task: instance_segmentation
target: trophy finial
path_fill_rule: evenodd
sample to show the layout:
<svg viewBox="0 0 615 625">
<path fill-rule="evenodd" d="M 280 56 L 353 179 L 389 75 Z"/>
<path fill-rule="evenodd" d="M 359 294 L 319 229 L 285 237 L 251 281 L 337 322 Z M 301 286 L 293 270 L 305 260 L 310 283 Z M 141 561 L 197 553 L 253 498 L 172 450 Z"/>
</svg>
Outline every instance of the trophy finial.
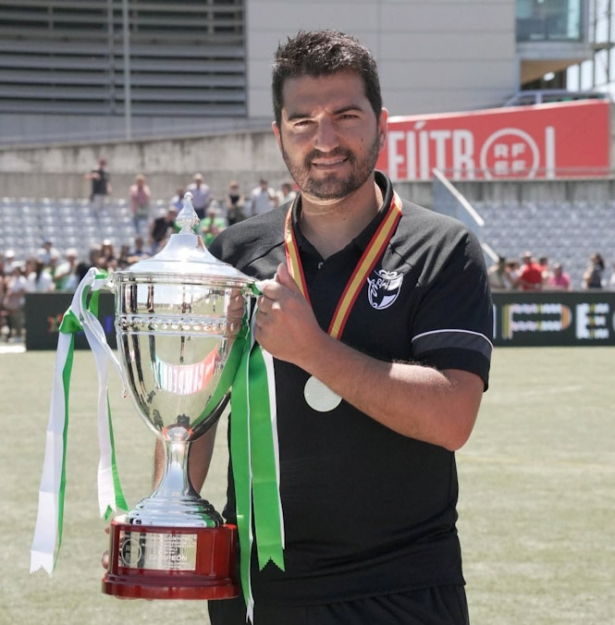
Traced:
<svg viewBox="0 0 615 625">
<path fill-rule="evenodd" d="M 176 223 L 181 227 L 180 234 L 191 234 L 193 231 L 193 227 L 199 223 L 198 217 L 193 207 L 192 202 L 193 194 L 187 191 L 184 196 L 184 204 L 176 219 Z"/>
</svg>

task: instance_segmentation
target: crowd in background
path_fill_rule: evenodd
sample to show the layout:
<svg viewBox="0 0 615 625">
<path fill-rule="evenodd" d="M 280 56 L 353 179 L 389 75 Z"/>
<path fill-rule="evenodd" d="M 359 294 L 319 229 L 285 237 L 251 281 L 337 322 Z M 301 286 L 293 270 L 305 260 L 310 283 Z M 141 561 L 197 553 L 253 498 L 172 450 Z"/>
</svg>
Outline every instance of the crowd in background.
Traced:
<svg viewBox="0 0 615 625">
<path fill-rule="evenodd" d="M 575 288 L 569 275 L 560 262 L 554 262 L 551 266 L 549 258 L 543 256 L 536 259 L 529 250 L 522 254 L 521 261 L 500 256 L 494 264 L 489 268 L 488 273 L 491 289 L 495 291 L 517 290 L 526 291 L 554 290 L 565 291 Z M 576 288 L 587 289 L 601 289 L 608 288 L 615 291 L 615 269 L 607 280 L 605 263 L 601 254 L 593 253 L 590 257 L 588 266 L 583 274 L 581 283 Z"/>
<path fill-rule="evenodd" d="M 192 203 L 199 220 L 195 230 L 203 239 L 205 246 L 209 246 L 219 232 L 230 225 L 272 209 L 293 199 L 296 193 L 291 182 L 283 183 L 277 191 L 263 177 L 250 192 L 244 193 L 237 180 L 231 180 L 223 197 L 217 199 L 201 174 L 197 173 L 188 185 L 176 189 L 162 214 L 152 214 L 152 199 L 146 176 L 139 173 L 128 190 L 127 197 L 133 220 L 135 236 L 130 244 L 123 244 L 117 249 L 109 238 L 91 246 L 87 258 L 80 258 L 76 248 L 57 249 L 51 240 L 44 241 L 34 256 L 19 261 L 15 250 L 0 250 L 0 336 L 11 342 L 23 340 L 25 322 L 24 309 L 26 293 L 59 291 L 73 292 L 90 267 L 96 267 L 111 272 L 128 267 L 138 261 L 158 253 L 165 245 L 170 235 L 179 230 L 176 219 L 184 204 L 185 193 L 191 192 Z M 615 270 L 608 279 L 604 260 L 600 253 L 592 254 L 580 285 L 573 285 L 562 264 L 543 257 L 536 258 L 528 250 L 517 260 L 500 256 L 488 270 L 490 284 L 493 291 L 519 290 L 523 291 L 587 289 L 615 289 Z M 105 158 L 99 158 L 98 167 L 84 176 L 91 184 L 90 203 L 93 213 L 98 216 L 113 210 L 111 199 L 112 188 Z"/>
<path fill-rule="evenodd" d="M 283 183 L 278 191 L 270 186 L 266 179 L 261 179 L 258 185 L 245 194 L 238 182 L 232 179 L 223 198 L 216 198 L 201 174 L 196 173 L 189 185 L 177 189 L 162 214 L 152 214 L 152 199 L 146 176 L 142 174 L 137 175 L 127 194 L 133 220 L 135 236 L 130 244 L 122 244 L 118 250 L 111 239 L 104 239 L 91 247 L 87 258 L 80 258 L 77 248 L 57 249 L 52 240 L 44 240 L 34 256 L 22 259 L 19 250 L 0 250 L 0 336 L 11 343 L 23 341 L 25 324 L 24 311 L 26 293 L 60 291 L 72 293 L 91 266 L 111 272 L 128 267 L 138 261 L 150 257 L 163 249 L 172 233 L 180 230 L 176 222 L 179 211 L 183 208 L 185 192 L 192 193 L 192 203 L 199 220 L 195 230 L 203 239 L 205 245 L 209 246 L 217 234 L 226 227 L 255 215 L 263 213 L 293 199 L 296 194 L 291 183 Z M 113 211 L 111 199 L 112 189 L 106 161 L 102 157 L 98 162 L 98 167 L 84 176 L 91 184 L 90 203 L 93 213 L 98 216 Z"/>
</svg>

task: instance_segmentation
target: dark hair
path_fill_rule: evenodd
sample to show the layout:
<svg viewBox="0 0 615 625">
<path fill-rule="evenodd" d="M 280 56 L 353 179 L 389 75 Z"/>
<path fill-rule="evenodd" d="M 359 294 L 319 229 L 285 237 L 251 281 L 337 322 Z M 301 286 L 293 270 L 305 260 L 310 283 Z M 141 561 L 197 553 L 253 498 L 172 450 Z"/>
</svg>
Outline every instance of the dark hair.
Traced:
<svg viewBox="0 0 615 625">
<path fill-rule="evenodd" d="M 273 106 L 276 123 L 280 125 L 283 102 L 282 92 L 284 82 L 287 78 L 305 76 L 317 77 L 330 75 L 343 71 L 351 71 L 363 78 L 365 93 L 378 120 L 382 109 L 382 99 L 376 61 L 369 50 L 356 38 L 341 32 L 332 30 L 310 31 L 312 32 L 300 31 L 295 38 L 289 38 L 285 44 L 280 44 L 276 52 L 272 74 L 272 86 Z"/>
</svg>

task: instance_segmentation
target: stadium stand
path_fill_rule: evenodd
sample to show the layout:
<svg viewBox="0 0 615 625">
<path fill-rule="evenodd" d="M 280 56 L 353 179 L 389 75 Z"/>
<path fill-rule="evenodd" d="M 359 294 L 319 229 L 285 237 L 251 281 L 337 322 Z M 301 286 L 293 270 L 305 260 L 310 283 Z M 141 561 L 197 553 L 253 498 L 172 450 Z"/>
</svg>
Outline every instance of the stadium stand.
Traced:
<svg viewBox="0 0 615 625">
<path fill-rule="evenodd" d="M 572 278 L 573 288 L 581 288 L 582 275 L 588 264 L 590 254 L 596 252 L 602 254 L 607 263 L 606 277 L 610 276 L 615 254 L 615 201 L 603 202 L 593 201 L 561 202 L 544 201 L 515 203 L 474 202 L 473 206 L 484 220 L 483 239 L 498 255 L 517 260 L 525 250 L 531 250 L 535 257 L 546 256 L 552 262 L 561 262 Z"/>
<path fill-rule="evenodd" d="M 86 258 L 92 244 L 100 244 L 103 239 L 110 239 L 114 247 L 118 248 L 123 244 L 132 244 L 135 234 L 132 216 L 128 205 L 125 200 L 117 200 L 110 202 L 107 209 L 98 220 L 87 199 L 57 199 L 46 198 L 39 200 L 28 198 L 18 198 L 2 197 L 0 201 L 0 250 L 14 249 L 16 259 L 22 260 L 35 254 L 45 240 L 51 240 L 54 246 L 60 250 L 76 248 L 81 258 Z M 157 203 L 154 210 L 159 208 Z"/>
<path fill-rule="evenodd" d="M 552 264 L 556 262 L 562 263 L 572 279 L 574 289 L 581 288 L 582 275 L 588 265 L 590 253 L 599 252 L 607 261 L 605 276 L 610 277 L 615 259 L 615 201 L 604 202 L 594 201 L 561 202 L 549 201 L 519 203 L 484 201 L 471 204 L 484 221 L 480 238 L 497 254 L 511 259 L 519 259 L 525 250 L 531 250 L 535 257 L 547 256 Z M 0 250 L 14 249 L 17 259 L 22 260 L 35 254 L 44 240 L 51 240 L 57 249 L 77 248 L 80 258 L 86 258 L 92 245 L 101 243 L 102 239 L 110 239 L 116 249 L 125 244 L 131 245 L 136 234 L 129 205 L 122 199 L 112 201 L 98 222 L 87 199 L 35 199 L 2 197 L 0 201 Z M 165 200 L 154 200 L 151 209 L 152 219 L 165 211 Z"/>
</svg>

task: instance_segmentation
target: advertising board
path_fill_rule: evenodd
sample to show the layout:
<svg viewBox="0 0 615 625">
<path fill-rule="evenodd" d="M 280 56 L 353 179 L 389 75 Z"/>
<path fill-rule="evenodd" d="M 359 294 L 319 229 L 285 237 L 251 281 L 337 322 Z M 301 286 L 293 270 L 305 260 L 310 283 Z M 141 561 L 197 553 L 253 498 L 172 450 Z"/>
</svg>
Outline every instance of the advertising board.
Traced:
<svg viewBox="0 0 615 625">
<path fill-rule="evenodd" d="M 452 180 L 550 179 L 565 177 L 607 176 L 610 169 L 609 143 L 610 105 L 607 101 L 586 100 L 573 102 L 492 109 L 461 113 L 422 115 L 389 118 L 387 139 L 376 166 L 387 173 L 392 180 L 431 180 L 434 166 Z"/>
<path fill-rule="evenodd" d="M 493 293 L 494 313 L 494 345 L 499 346 L 538 346 L 615 345 L 615 292 L 597 290 L 593 291 L 521 293 Z"/>
</svg>

